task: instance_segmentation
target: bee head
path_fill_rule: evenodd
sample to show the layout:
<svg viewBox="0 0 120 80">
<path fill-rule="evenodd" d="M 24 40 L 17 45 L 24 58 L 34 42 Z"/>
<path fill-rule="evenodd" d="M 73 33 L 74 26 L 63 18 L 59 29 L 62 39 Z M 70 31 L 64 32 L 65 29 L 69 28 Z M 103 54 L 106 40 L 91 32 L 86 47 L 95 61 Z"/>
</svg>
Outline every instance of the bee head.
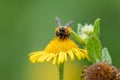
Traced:
<svg viewBox="0 0 120 80">
<path fill-rule="evenodd" d="M 70 35 L 71 27 L 70 26 L 72 23 L 72 21 L 70 21 L 64 26 L 62 26 L 59 18 L 57 17 L 56 16 L 56 21 L 58 26 L 55 31 L 56 33 L 56 37 L 57 35 L 60 39 L 64 39 L 69 37 Z"/>
</svg>

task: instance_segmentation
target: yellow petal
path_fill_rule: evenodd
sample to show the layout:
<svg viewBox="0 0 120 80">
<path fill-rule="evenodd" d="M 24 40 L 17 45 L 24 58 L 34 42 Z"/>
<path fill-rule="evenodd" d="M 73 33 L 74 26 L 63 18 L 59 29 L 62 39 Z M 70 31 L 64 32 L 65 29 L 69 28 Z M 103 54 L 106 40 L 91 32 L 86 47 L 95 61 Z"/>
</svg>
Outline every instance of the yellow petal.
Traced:
<svg viewBox="0 0 120 80">
<path fill-rule="evenodd" d="M 37 62 L 41 62 L 41 63 L 45 61 L 48 57 L 49 56 L 47 52 L 46 54 L 43 55 L 37 59 Z"/>
<path fill-rule="evenodd" d="M 87 50 L 81 50 L 83 49 L 79 50 L 82 52 L 82 55 L 85 59 L 85 57 L 90 61 L 91 61 L 89 57 L 88 58 Z"/>
<path fill-rule="evenodd" d="M 61 51 L 58 56 L 58 64 L 63 62 L 63 53 Z"/>
<path fill-rule="evenodd" d="M 44 54 L 44 53 L 40 51 L 41 52 L 35 52 L 31 53 L 32 54 L 28 56 L 31 56 L 29 58 L 32 63 L 35 63 L 38 58 Z"/>
<path fill-rule="evenodd" d="M 70 50 L 66 53 L 68 53 L 72 61 L 73 59 L 74 61 L 74 55 L 72 51 Z"/>
<path fill-rule="evenodd" d="M 87 52 L 86 50 L 85 57 L 90 61 L 91 61 L 87 53 Z"/>
<path fill-rule="evenodd" d="M 80 49 L 81 57 L 84 58 L 85 58 L 86 54 L 86 50 L 84 50 Z"/>
<path fill-rule="evenodd" d="M 54 56 L 56 54 L 50 53 L 49 54 L 49 55 L 47 59 L 46 60 L 47 62 L 51 60 Z"/>
<path fill-rule="evenodd" d="M 55 54 L 53 60 L 53 62 L 51 63 L 56 64 L 57 54 Z"/>
<path fill-rule="evenodd" d="M 67 53 L 63 52 L 64 56 L 64 60 L 67 61 Z"/>
<path fill-rule="evenodd" d="M 44 52 L 42 51 L 35 51 L 37 52 L 32 52 L 27 56 L 29 56 L 39 53 Z"/>
<path fill-rule="evenodd" d="M 81 60 L 81 56 L 79 52 L 77 51 L 79 50 L 74 49 L 73 51 L 76 56 L 79 60 Z"/>
<path fill-rule="evenodd" d="M 77 52 L 80 54 L 81 58 L 85 59 L 83 58 L 85 58 L 85 54 L 83 52 L 79 51 Z"/>
</svg>

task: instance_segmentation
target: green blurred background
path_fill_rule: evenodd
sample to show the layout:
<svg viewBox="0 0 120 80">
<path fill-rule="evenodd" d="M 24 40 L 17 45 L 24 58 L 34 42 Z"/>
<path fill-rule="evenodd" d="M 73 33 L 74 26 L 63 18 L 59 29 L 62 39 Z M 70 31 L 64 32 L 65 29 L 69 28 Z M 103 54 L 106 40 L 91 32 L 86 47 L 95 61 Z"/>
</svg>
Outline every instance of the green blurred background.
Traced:
<svg viewBox="0 0 120 80">
<path fill-rule="evenodd" d="M 28 60 L 28 55 L 30 52 L 44 49 L 45 45 L 55 36 L 54 32 L 56 25 L 54 18 L 57 16 L 61 18 L 63 25 L 64 25 L 67 21 L 72 20 L 74 21 L 72 28 L 76 31 L 77 24 L 79 23 L 83 24 L 87 22 L 88 24 L 93 23 L 96 18 L 101 18 L 101 34 L 100 38 L 102 43 L 102 46 L 104 46 L 108 47 L 112 57 L 114 65 L 120 68 L 119 59 L 120 55 L 119 50 L 120 42 L 119 44 L 120 39 L 120 35 L 119 37 L 120 31 L 120 0 L 0 0 L 0 80 L 58 80 L 58 71 L 56 65 L 52 65 L 51 63 L 33 64 Z M 81 65 L 79 61 L 75 60 L 74 62 L 69 61 L 65 63 L 65 80 L 80 80 L 80 65 Z"/>
</svg>

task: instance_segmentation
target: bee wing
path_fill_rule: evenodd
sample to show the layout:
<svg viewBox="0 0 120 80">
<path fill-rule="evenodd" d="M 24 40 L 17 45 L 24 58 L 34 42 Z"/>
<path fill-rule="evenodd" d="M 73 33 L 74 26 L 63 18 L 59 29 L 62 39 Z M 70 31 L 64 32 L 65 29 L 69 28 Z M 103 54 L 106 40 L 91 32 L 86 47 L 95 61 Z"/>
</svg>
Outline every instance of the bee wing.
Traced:
<svg viewBox="0 0 120 80">
<path fill-rule="evenodd" d="M 70 25 L 74 22 L 73 21 L 69 21 L 65 26 L 65 28 L 70 27 L 68 26 L 72 26 Z"/>
<path fill-rule="evenodd" d="M 57 23 L 58 27 L 62 26 L 61 25 L 61 22 L 59 18 L 57 16 L 55 19 Z"/>
</svg>

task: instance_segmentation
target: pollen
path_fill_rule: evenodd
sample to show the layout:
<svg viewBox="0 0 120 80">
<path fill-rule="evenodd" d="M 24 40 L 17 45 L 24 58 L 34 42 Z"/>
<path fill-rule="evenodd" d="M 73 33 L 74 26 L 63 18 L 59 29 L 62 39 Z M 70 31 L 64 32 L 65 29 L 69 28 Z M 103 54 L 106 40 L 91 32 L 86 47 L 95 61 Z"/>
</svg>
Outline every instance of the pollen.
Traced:
<svg viewBox="0 0 120 80">
<path fill-rule="evenodd" d="M 33 52 L 29 54 L 29 58 L 32 63 L 41 62 L 39 63 L 45 62 L 49 62 L 51 59 L 53 64 L 57 64 L 64 63 L 66 60 L 67 62 L 67 58 L 70 57 L 71 60 L 74 60 L 75 59 L 75 55 L 79 60 L 86 58 L 89 59 L 87 53 L 88 52 L 84 49 L 79 48 L 77 44 L 69 38 L 71 30 L 72 30 L 70 26 L 71 22 L 68 22 L 65 26 L 61 26 L 60 22 L 59 21 L 61 20 L 56 20 L 58 24 L 58 26 L 55 31 L 56 35 L 56 37 L 48 43 L 48 44 L 43 51 L 39 51 Z"/>
</svg>

